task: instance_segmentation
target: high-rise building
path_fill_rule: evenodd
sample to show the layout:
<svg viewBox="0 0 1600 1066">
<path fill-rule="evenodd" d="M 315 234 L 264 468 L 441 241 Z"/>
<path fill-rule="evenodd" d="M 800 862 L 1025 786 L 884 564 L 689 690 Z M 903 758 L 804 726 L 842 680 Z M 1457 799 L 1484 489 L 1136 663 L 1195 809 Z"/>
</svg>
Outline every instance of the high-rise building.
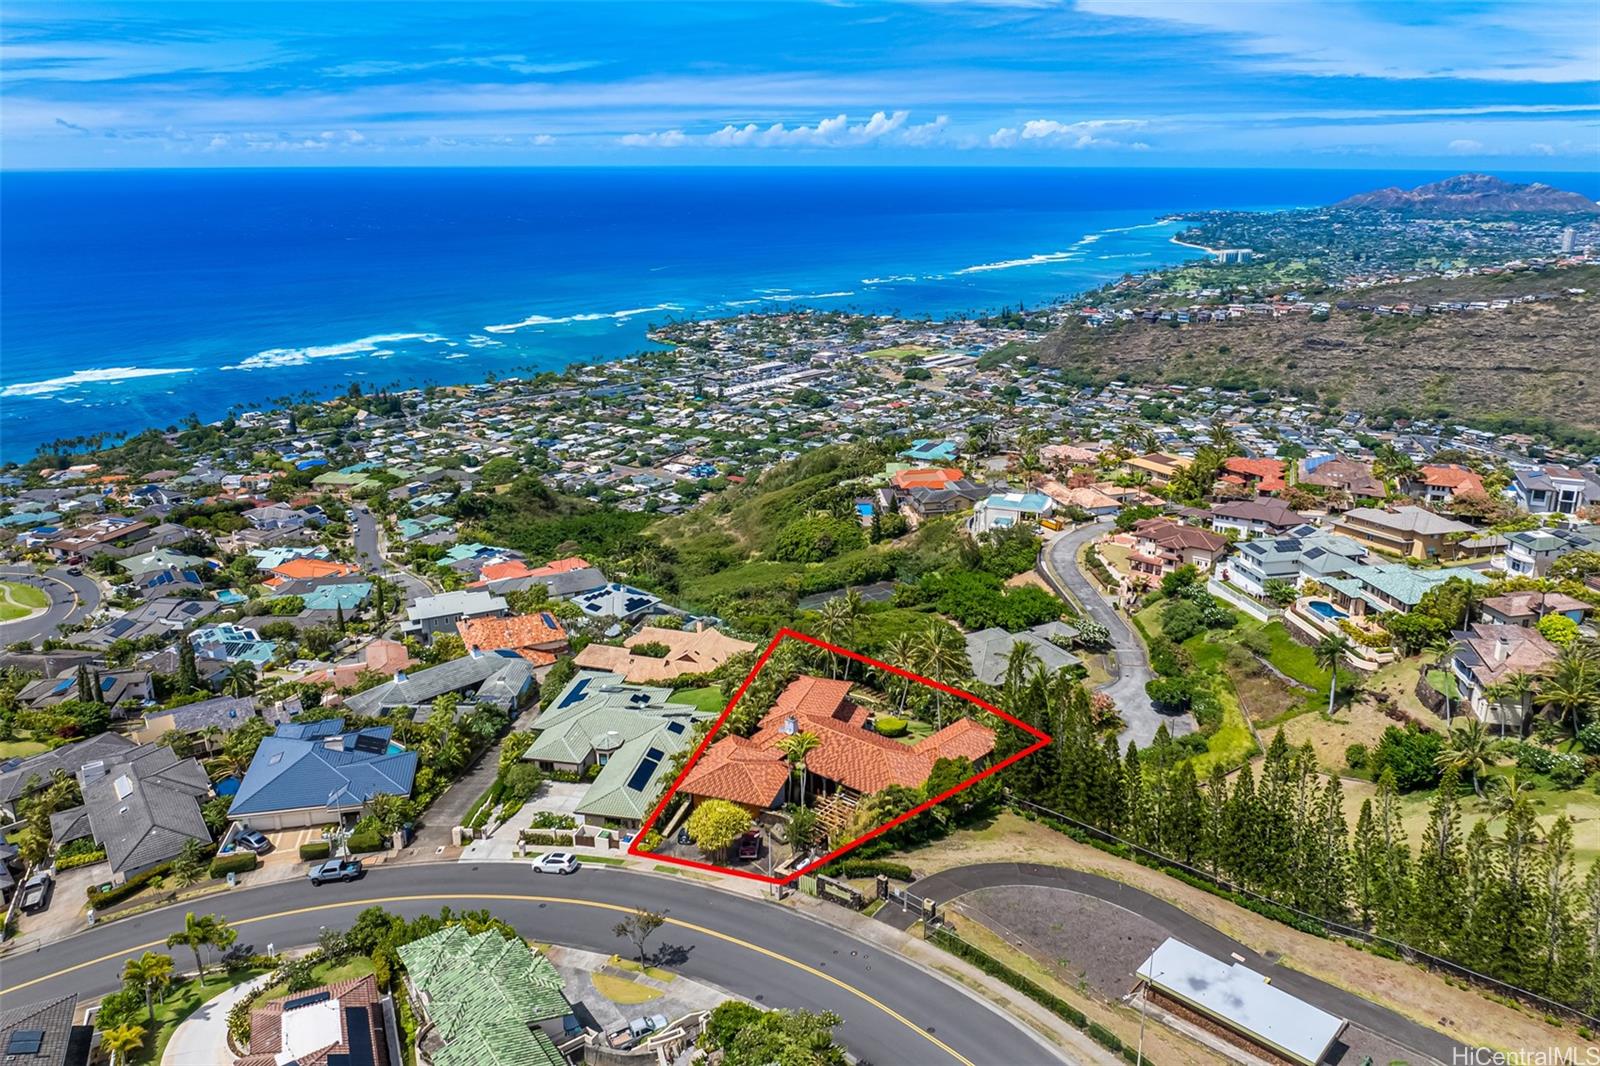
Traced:
<svg viewBox="0 0 1600 1066">
<path fill-rule="evenodd" d="M 1575 231 L 1573 227 L 1567 227 L 1563 229 L 1560 240 L 1560 249 L 1562 253 L 1569 254 L 1574 251 Z"/>
</svg>

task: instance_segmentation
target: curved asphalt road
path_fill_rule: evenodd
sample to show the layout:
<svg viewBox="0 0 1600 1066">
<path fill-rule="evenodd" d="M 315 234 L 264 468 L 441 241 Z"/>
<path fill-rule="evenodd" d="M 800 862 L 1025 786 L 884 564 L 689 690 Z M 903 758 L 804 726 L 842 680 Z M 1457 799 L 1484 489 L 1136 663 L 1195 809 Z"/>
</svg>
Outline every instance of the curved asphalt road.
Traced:
<svg viewBox="0 0 1600 1066">
<path fill-rule="evenodd" d="M 100 606 L 101 594 L 98 584 L 86 575 L 71 575 L 63 568 L 51 568 L 42 578 L 33 566 L 25 565 L 0 566 L 0 579 L 32 585 L 46 591 L 51 597 L 51 605 L 43 614 L 0 624 L 0 646 L 24 640 L 35 641 L 55 634 L 59 626 L 71 624 L 93 613 Z"/>
<path fill-rule="evenodd" d="M 1162 723 L 1174 737 L 1195 731 L 1196 725 L 1191 715 L 1164 715 L 1157 712 L 1146 693 L 1145 684 L 1154 677 L 1143 642 L 1078 567 L 1077 554 L 1082 545 L 1105 534 L 1111 528 L 1104 524 L 1092 523 L 1051 538 L 1041 550 L 1040 574 L 1058 593 L 1080 604 L 1091 619 L 1105 626 L 1110 634 L 1115 661 L 1115 678 L 1100 689 L 1114 700 L 1126 726 L 1118 738 L 1124 748 L 1131 740 L 1147 748 Z"/>
<path fill-rule="evenodd" d="M 364 504 L 357 503 L 350 506 L 352 538 L 357 564 L 370 572 L 389 578 L 400 586 L 408 603 L 433 594 L 432 590 L 412 572 L 387 560 L 381 549 L 377 519 Z"/>
<path fill-rule="evenodd" d="M 1371 1001 L 1266 958 L 1164 900 L 1117 881 L 1076 870 L 1037 864 L 996 863 L 956 868 L 931 875 L 914 883 L 907 891 L 914 898 L 932 898 L 942 904 L 979 889 L 1015 886 L 1041 887 L 1070 891 L 1105 901 L 1154 921 L 1172 936 L 1226 963 L 1236 953 L 1251 969 L 1268 976 L 1274 986 L 1413 1051 L 1418 1057 L 1445 1063 L 1464 1061 L 1465 1046 L 1438 1032 L 1418 1024 Z M 893 912 L 887 907 L 879 916 Z"/>
<path fill-rule="evenodd" d="M 194 908 L 223 915 L 238 929 L 240 941 L 262 951 L 314 943 L 322 926 L 348 926 L 362 907 L 378 904 L 406 916 L 450 908 L 488 908 L 530 938 L 609 953 L 623 945 L 611 928 L 636 906 L 664 912 L 669 920 L 649 945 L 676 971 L 777 1007 L 832 1011 L 845 1020 L 837 1034 L 857 1057 L 878 1066 L 1029 1066 L 1063 1061 L 1060 1055 L 992 1007 L 901 957 L 794 911 L 760 900 L 713 890 L 693 881 L 588 864 L 569 878 L 536 875 L 524 864 L 428 864 L 375 869 L 359 883 L 315 888 L 300 882 L 275 884 L 205 899 Z M 90 998 L 116 989 L 124 959 L 153 948 L 163 951 L 166 934 L 182 926 L 184 907 L 174 907 L 98 927 L 34 952 L 1 959 L 0 1008 L 7 1009 L 73 992 Z"/>
</svg>

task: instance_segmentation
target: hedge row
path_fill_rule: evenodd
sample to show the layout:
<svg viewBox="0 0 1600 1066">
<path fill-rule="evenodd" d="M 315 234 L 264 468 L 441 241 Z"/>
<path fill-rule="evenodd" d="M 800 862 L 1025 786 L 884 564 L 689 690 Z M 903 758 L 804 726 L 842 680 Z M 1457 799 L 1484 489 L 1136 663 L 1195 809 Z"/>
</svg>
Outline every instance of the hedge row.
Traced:
<svg viewBox="0 0 1600 1066">
<path fill-rule="evenodd" d="M 305 842 L 298 847 L 300 859 L 310 861 L 325 859 L 331 855 L 331 844 L 325 840 Z"/>
<path fill-rule="evenodd" d="M 891 861 L 870 859 L 846 859 L 840 863 L 840 874 L 845 877 L 874 877 L 881 874 L 895 880 L 910 882 L 915 879 L 909 866 Z"/>
<path fill-rule="evenodd" d="M 375 833 L 351 834 L 347 841 L 349 852 L 357 854 L 375 852 L 383 849 L 384 845 L 381 835 Z"/>
<path fill-rule="evenodd" d="M 174 862 L 170 860 L 151 868 L 103 891 L 96 885 L 87 886 L 86 895 L 89 906 L 98 910 L 115 904 L 130 897 L 157 879 L 170 874 Z M 210 844 L 202 852 L 202 857 L 209 857 L 215 853 L 215 844 Z"/>
<path fill-rule="evenodd" d="M 54 864 L 55 870 L 59 872 L 104 861 L 108 857 L 105 848 L 94 848 L 94 849 L 66 855 L 58 855 Z"/>
<path fill-rule="evenodd" d="M 1087 1034 L 1097 1042 L 1131 1062 L 1138 1061 L 1137 1049 L 1127 1045 L 1115 1034 L 1093 1021 L 1072 1005 L 1000 961 L 942 928 L 936 927 L 928 931 L 928 939 L 940 947 L 972 964 L 989 975 L 997 978 Z M 1141 1059 L 1145 1063 L 1151 1062 L 1147 1055 Z"/>
<path fill-rule="evenodd" d="M 210 864 L 210 877 L 221 878 L 231 873 L 240 873 L 255 870 L 259 863 L 258 856 L 251 850 L 238 850 L 234 852 L 217 856 Z"/>
</svg>

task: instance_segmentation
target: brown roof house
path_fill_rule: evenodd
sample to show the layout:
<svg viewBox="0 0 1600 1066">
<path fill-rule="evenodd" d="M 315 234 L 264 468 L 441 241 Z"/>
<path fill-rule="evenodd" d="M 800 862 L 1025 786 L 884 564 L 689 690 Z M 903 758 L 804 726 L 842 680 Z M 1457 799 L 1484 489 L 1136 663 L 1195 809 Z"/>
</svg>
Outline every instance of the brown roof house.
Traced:
<svg viewBox="0 0 1600 1066">
<path fill-rule="evenodd" d="M 1148 476 L 1152 485 L 1163 486 L 1169 483 L 1173 475 L 1179 470 L 1192 464 L 1193 459 L 1161 452 L 1153 452 L 1141 456 L 1137 456 L 1124 460 L 1122 467 L 1129 474 L 1144 474 Z"/>
<path fill-rule="evenodd" d="M 670 681 L 683 676 L 708 673 L 719 668 L 736 655 L 755 649 L 755 644 L 730 637 L 715 629 L 677 630 L 645 626 L 619 646 L 592 643 L 584 647 L 574 660 L 577 667 L 621 674 L 626 682 L 635 683 Z M 665 656 L 641 655 L 637 649 L 658 643 L 667 649 Z"/>
<path fill-rule="evenodd" d="M 1366 464 L 1338 456 L 1309 458 L 1301 461 L 1298 479 L 1299 484 L 1333 490 L 1341 490 L 1352 497 L 1379 500 L 1386 496 L 1385 487 Z"/>
<path fill-rule="evenodd" d="M 380 993 L 374 975 L 360 977 L 272 1000 L 251 1011 L 249 1053 L 237 1060 L 236 1066 L 388 1066 L 398 1061 L 392 1057 L 393 1011 L 388 997 Z"/>
<path fill-rule="evenodd" d="M 1342 515 L 1334 525 L 1334 531 L 1349 537 L 1366 547 L 1388 553 L 1418 559 L 1452 560 L 1471 556 L 1472 551 L 1460 542 L 1476 533 L 1476 528 L 1466 523 L 1443 517 L 1417 506 L 1408 505 L 1392 508 L 1354 508 Z"/>
<path fill-rule="evenodd" d="M 1135 574 L 1157 579 L 1183 565 L 1193 565 L 1202 572 L 1209 571 L 1228 549 L 1229 542 L 1226 536 L 1163 518 L 1141 520 L 1132 531 L 1135 542 L 1129 557 L 1130 567 Z"/>
<path fill-rule="evenodd" d="M 1518 675 L 1531 679 L 1546 672 L 1561 651 L 1535 629 L 1516 626 L 1475 623 L 1467 630 L 1452 634 L 1456 642 L 1452 655 L 1451 669 L 1460 692 L 1460 706 L 1469 709 L 1485 724 L 1519 730 L 1532 710 L 1534 693 L 1524 685 L 1520 692 L 1506 690 Z"/>
<path fill-rule="evenodd" d="M 1549 614 L 1561 614 L 1581 625 L 1593 609 L 1592 604 L 1559 592 L 1521 591 L 1488 598 L 1480 604 L 1482 619 L 1493 624 L 1532 627 Z"/>
</svg>

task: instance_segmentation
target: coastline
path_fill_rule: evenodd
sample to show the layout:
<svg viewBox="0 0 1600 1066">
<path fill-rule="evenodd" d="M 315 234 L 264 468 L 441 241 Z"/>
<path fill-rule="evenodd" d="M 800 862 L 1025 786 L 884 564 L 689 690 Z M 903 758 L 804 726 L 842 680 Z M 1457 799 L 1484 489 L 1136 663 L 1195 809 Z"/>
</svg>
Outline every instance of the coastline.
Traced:
<svg viewBox="0 0 1600 1066">
<path fill-rule="evenodd" d="M 1221 250 L 1215 249 L 1185 241 L 1179 240 L 1177 236 L 1170 237 L 1168 242 L 1182 247 L 1191 248 L 1204 252 L 1209 256 L 1214 256 L 1219 255 Z"/>
</svg>

